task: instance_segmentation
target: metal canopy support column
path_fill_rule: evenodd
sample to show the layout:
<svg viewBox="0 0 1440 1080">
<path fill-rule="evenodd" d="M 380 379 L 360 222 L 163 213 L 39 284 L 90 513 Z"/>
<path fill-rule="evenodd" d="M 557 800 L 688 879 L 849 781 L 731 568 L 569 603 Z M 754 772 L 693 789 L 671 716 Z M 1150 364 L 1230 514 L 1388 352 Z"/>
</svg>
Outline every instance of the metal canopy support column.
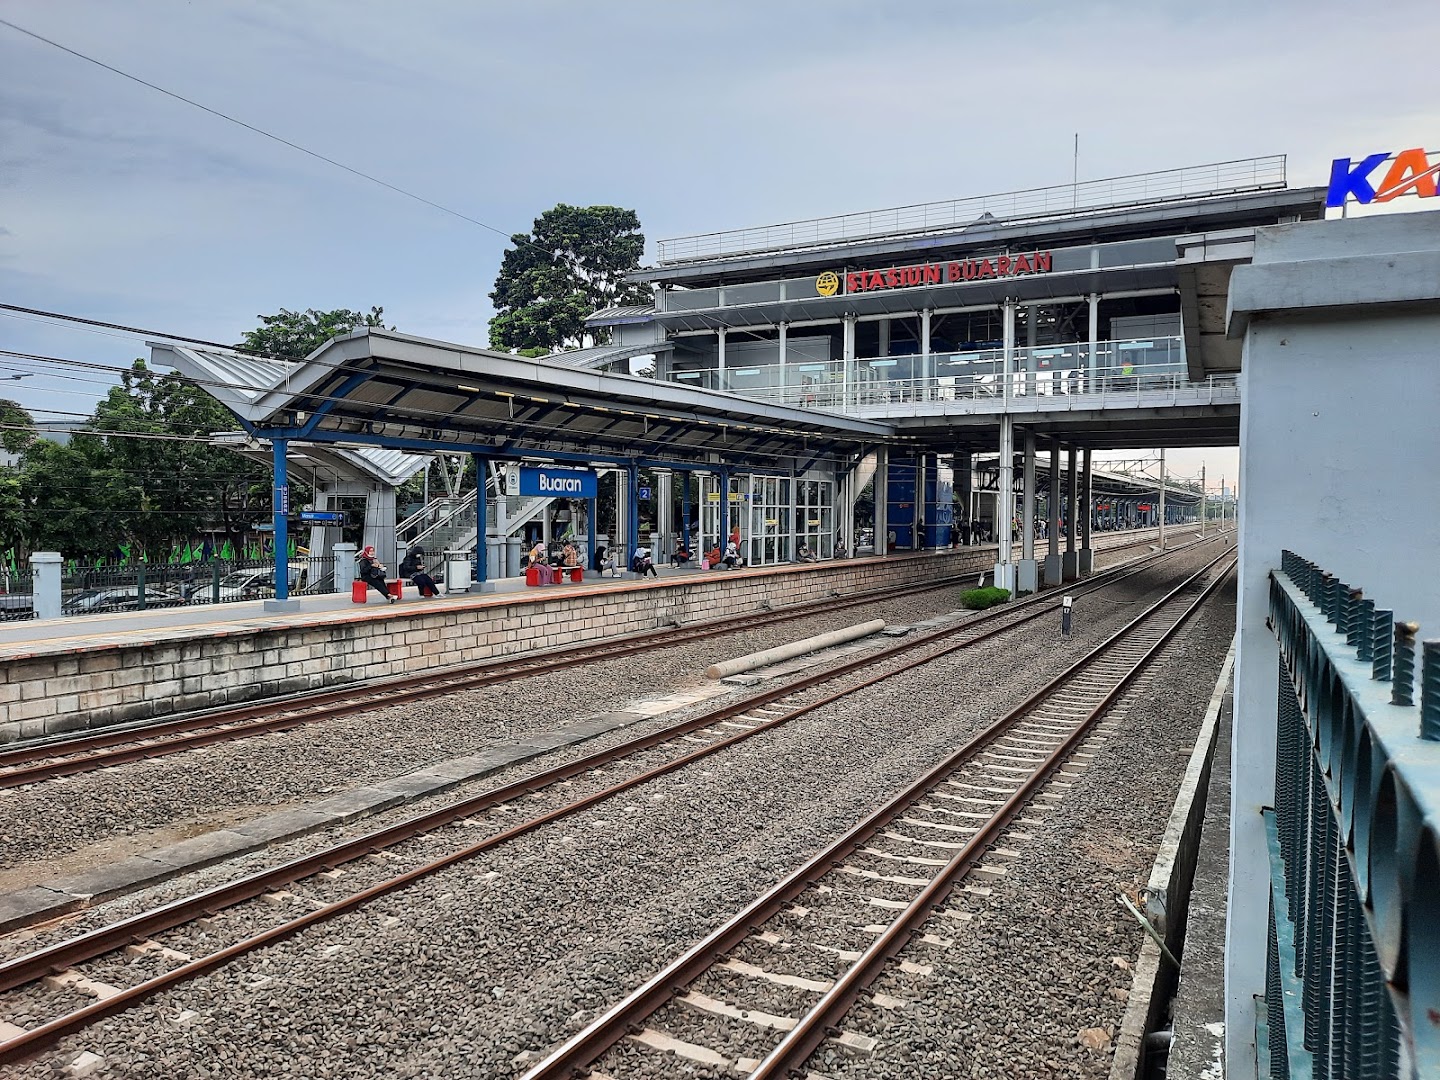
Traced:
<svg viewBox="0 0 1440 1080">
<path fill-rule="evenodd" d="M 1016 594 L 1032 593 L 1038 590 L 1038 564 L 1035 557 L 1036 473 L 1036 437 L 1033 430 L 1027 428 L 1024 439 L 1022 518 L 1022 557 L 1017 566 Z"/>
<path fill-rule="evenodd" d="M 924 533 L 926 525 L 925 504 L 925 488 L 927 477 L 927 454 L 916 454 L 914 458 L 915 462 L 914 475 L 914 495 L 911 512 L 911 550 L 918 551 L 924 548 Z"/>
<path fill-rule="evenodd" d="M 966 528 L 961 531 L 962 542 L 968 546 L 973 536 L 975 521 L 973 501 L 973 469 L 972 456 L 970 451 L 957 451 L 953 454 L 953 466 L 961 504 L 964 508 L 964 519 Z"/>
<path fill-rule="evenodd" d="M 994 515 L 994 526 L 997 549 L 993 578 L 994 586 L 1014 593 L 1016 589 L 1015 568 L 1011 558 L 1011 522 L 1014 502 L 1013 485 L 1014 430 L 1012 417 L 1007 412 L 1000 417 L 998 476 Z"/>
<path fill-rule="evenodd" d="M 722 556 L 726 553 L 730 534 L 729 510 L 730 506 L 729 498 L 730 476 L 729 471 L 721 467 L 717 474 L 719 490 L 719 535 L 717 544 Z"/>
<path fill-rule="evenodd" d="M 1062 573 L 1066 581 L 1074 580 L 1079 576 L 1078 559 L 1076 552 L 1076 539 L 1078 508 L 1079 480 L 1077 470 L 1077 447 L 1072 443 L 1068 448 L 1066 483 L 1067 487 L 1066 520 L 1066 547 L 1062 563 Z"/>
<path fill-rule="evenodd" d="M 609 549 L 609 553 L 615 560 L 617 568 L 622 569 L 628 566 L 628 559 L 625 553 L 628 543 L 625 531 L 628 522 L 627 473 L 624 468 L 617 468 L 614 472 L 616 493 L 614 527 Z"/>
<path fill-rule="evenodd" d="M 1048 534 L 1048 550 L 1044 567 L 1044 585 L 1049 586 L 1057 586 L 1063 583 L 1062 562 L 1059 546 L 1060 466 L 1060 442 L 1052 437 L 1050 457 L 1047 530 Z"/>
<path fill-rule="evenodd" d="M 273 477 L 272 508 L 273 537 L 275 570 L 275 598 L 264 602 L 265 611 L 282 611 L 293 610 L 299 607 L 299 601 L 289 598 L 289 576 L 288 527 L 289 497 L 287 453 L 287 439 L 277 438 L 272 440 Z"/>
<path fill-rule="evenodd" d="M 1093 550 L 1091 546 L 1091 531 L 1094 512 L 1092 464 L 1092 452 L 1089 447 L 1083 450 L 1082 481 L 1082 495 L 1083 503 L 1080 516 L 1081 528 L 1081 548 L 1079 554 L 1079 571 L 1082 576 L 1093 572 Z"/>
</svg>

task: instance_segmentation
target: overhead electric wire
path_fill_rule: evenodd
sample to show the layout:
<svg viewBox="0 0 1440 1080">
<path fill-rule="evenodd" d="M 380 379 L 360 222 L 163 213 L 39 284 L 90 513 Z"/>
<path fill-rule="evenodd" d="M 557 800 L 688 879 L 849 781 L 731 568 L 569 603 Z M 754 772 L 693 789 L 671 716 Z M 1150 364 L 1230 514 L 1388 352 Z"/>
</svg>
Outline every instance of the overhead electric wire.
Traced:
<svg viewBox="0 0 1440 1080">
<path fill-rule="evenodd" d="M 5 19 L 0 18 L 1 25 L 132 82 L 233 124 L 393 192 L 503 237 L 508 241 L 515 242 L 517 234 L 508 233 L 494 226 L 288 139 L 217 109 L 156 84 Z M 552 258 L 560 257 L 556 253 L 529 241 L 520 241 Z"/>
</svg>

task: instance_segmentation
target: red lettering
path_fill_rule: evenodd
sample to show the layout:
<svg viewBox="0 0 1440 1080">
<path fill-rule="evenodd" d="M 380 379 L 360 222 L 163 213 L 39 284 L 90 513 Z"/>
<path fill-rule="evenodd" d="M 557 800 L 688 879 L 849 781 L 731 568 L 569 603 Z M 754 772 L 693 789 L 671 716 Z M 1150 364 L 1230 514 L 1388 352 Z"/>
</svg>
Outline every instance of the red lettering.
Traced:
<svg viewBox="0 0 1440 1080">
<path fill-rule="evenodd" d="M 995 276 L 994 267 L 989 258 L 981 259 L 978 265 L 977 277 L 982 278 Z"/>
<path fill-rule="evenodd" d="M 886 284 L 884 274 L 879 271 L 870 271 L 867 276 L 866 283 L 866 289 L 884 288 Z"/>
<path fill-rule="evenodd" d="M 885 272 L 884 284 L 890 287 L 897 287 L 900 283 L 899 274 L 897 268 L 891 268 Z"/>
<path fill-rule="evenodd" d="M 1016 257 L 1013 266 L 1013 273 L 1018 274 L 1032 272 L 1032 266 L 1027 255 L 1023 253 Z"/>
<path fill-rule="evenodd" d="M 962 280 L 962 268 L 960 262 L 949 262 L 947 269 L 947 282 L 956 282 Z"/>
<path fill-rule="evenodd" d="M 939 265 L 925 264 L 923 272 L 923 279 L 925 284 L 939 284 L 941 276 Z"/>
<path fill-rule="evenodd" d="M 967 259 L 962 266 L 964 280 L 974 280 L 978 275 L 978 267 L 974 260 Z"/>
<path fill-rule="evenodd" d="M 849 293 L 863 291 L 864 287 L 862 275 L 854 272 L 848 272 L 846 276 L 846 292 Z"/>
<path fill-rule="evenodd" d="M 1011 272 L 1011 258 L 1007 255 L 1002 255 L 998 257 L 998 276 L 1008 276 Z"/>
<path fill-rule="evenodd" d="M 1437 197 L 1436 175 L 1440 167 L 1431 165 L 1424 150 L 1419 148 L 1399 152 L 1385 178 L 1377 188 L 1374 203 L 1388 202 L 1400 195 L 1412 192 L 1419 197 Z"/>
<path fill-rule="evenodd" d="M 1037 252 L 1034 257 L 1035 263 L 1035 272 L 1050 272 L 1052 268 L 1051 258 L 1052 258 L 1051 252 Z"/>
</svg>

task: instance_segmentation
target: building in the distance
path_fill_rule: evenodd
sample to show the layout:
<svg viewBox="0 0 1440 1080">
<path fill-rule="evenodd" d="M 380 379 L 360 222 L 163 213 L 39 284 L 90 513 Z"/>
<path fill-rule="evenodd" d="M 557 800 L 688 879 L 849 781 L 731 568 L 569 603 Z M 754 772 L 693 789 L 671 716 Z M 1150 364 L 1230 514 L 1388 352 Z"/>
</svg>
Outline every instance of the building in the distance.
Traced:
<svg viewBox="0 0 1440 1080">
<path fill-rule="evenodd" d="M 972 454 L 1000 451 L 999 491 L 1017 484 L 1010 463 L 1027 448 L 1071 452 L 1165 446 L 1237 445 L 1239 436 L 1238 347 L 1223 336 L 1227 236 L 1249 237 L 1255 227 L 1324 217 L 1325 188 L 1288 188 L 1284 157 L 1270 157 L 659 241 L 657 264 L 632 276 L 656 289 L 654 306 L 600 310 L 587 325 L 609 333 L 610 343 L 553 360 L 621 371 L 635 357 L 654 353 L 657 378 L 766 401 L 890 421 L 905 445 L 789 477 L 732 475 L 730 499 L 752 505 L 746 532 L 756 562 L 783 561 L 804 541 L 826 553 L 835 532 L 854 550 L 851 504 L 872 475 L 877 477 L 876 533 L 894 532 L 901 549 L 948 542 L 947 458 L 969 516 L 988 525 L 1018 513 L 996 496 L 973 491 Z M 700 506 L 718 502 L 719 490 L 710 490 Z"/>
</svg>

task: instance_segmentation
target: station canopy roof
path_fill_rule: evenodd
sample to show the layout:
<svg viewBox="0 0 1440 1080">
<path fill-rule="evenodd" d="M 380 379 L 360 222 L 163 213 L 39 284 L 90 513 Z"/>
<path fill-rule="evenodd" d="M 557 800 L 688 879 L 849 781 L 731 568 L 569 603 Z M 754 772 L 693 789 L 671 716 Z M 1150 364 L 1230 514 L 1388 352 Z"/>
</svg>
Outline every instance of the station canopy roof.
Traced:
<svg viewBox="0 0 1440 1080">
<path fill-rule="evenodd" d="M 773 465 L 779 456 L 852 459 L 868 446 L 909 442 L 889 423 L 773 404 L 636 376 L 606 373 L 402 334 L 380 328 L 361 328 L 330 341 L 302 361 L 278 360 L 215 348 L 151 342 L 154 363 L 172 367 L 211 393 L 256 437 L 410 451 L 473 452 L 497 457 L 595 461 L 603 464 L 632 461 L 697 465 Z"/>
</svg>

